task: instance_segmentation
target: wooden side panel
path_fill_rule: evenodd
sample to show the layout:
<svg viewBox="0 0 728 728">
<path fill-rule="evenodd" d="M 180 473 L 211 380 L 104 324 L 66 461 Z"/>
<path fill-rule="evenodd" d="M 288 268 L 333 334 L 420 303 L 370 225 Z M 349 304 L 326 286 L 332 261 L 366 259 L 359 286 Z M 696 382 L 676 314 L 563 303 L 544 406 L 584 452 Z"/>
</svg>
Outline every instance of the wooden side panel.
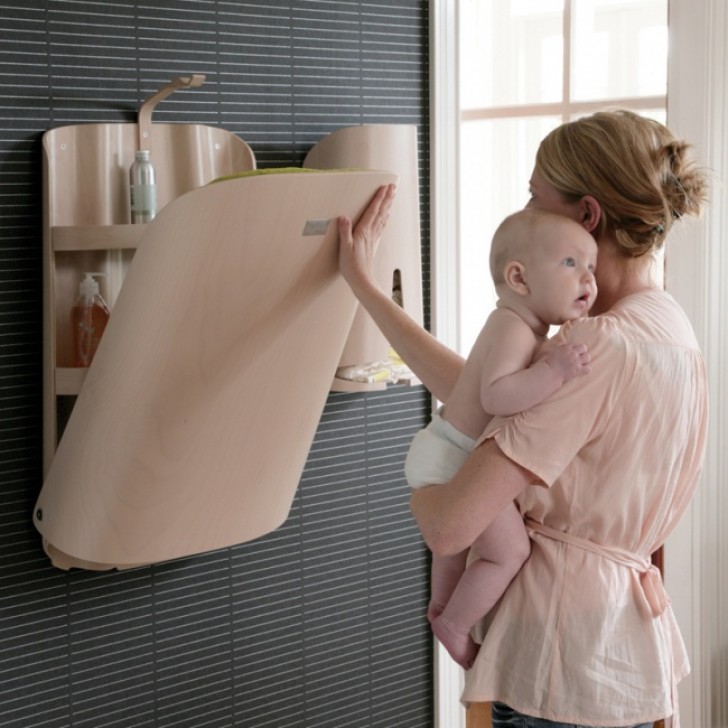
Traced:
<svg viewBox="0 0 728 728">
<path fill-rule="evenodd" d="M 392 290 L 396 271 L 400 282 L 403 307 L 414 320 L 422 325 L 422 277 L 421 264 L 417 130 L 413 125 L 374 124 L 340 129 L 327 136 L 315 145 L 305 159 L 304 166 L 317 169 L 347 168 L 390 170 L 398 174 L 397 195 L 377 255 L 375 274 L 383 290 Z M 389 343 L 364 309 L 359 307 L 340 362 L 340 366 L 346 366 L 385 361 L 389 358 Z"/>
</svg>

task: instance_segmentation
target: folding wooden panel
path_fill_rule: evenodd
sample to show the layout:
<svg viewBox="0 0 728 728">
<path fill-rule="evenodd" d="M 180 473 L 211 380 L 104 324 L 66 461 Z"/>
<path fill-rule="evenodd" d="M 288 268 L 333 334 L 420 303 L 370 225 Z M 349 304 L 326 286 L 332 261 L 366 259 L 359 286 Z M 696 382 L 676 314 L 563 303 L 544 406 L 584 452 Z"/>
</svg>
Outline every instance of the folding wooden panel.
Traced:
<svg viewBox="0 0 728 728">
<path fill-rule="evenodd" d="M 395 181 L 394 174 L 363 171 L 265 175 L 215 183 L 185 194 L 166 206 L 146 229 L 47 476 L 35 510 L 35 522 L 56 565 L 112 568 L 161 561 L 240 543 L 276 529 L 286 518 L 357 306 L 337 268 L 337 215 L 358 216 L 379 185 Z"/>
</svg>

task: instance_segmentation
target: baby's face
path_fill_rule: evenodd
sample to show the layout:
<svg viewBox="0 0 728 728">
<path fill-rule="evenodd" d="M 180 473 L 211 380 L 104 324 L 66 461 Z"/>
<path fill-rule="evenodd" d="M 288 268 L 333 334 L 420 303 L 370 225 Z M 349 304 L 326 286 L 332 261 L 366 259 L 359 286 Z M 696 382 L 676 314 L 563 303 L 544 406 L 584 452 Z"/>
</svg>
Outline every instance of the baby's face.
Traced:
<svg viewBox="0 0 728 728">
<path fill-rule="evenodd" d="M 541 321 L 550 325 L 560 325 L 566 321 L 586 315 L 596 298 L 597 290 L 594 274 L 597 262 L 597 245 L 591 235 L 575 223 L 566 220 L 558 223 L 551 222 L 540 226 L 537 237 L 530 247 L 525 269 L 525 276 L 529 291 L 529 306 Z"/>
</svg>

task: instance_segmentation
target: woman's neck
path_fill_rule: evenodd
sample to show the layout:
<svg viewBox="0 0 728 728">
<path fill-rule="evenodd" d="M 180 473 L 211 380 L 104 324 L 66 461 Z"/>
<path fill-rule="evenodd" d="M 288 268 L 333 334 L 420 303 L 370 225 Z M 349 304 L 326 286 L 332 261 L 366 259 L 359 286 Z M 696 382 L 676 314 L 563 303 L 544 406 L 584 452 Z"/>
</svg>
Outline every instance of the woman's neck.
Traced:
<svg viewBox="0 0 728 728">
<path fill-rule="evenodd" d="M 604 238 L 598 242 L 599 248 L 596 275 L 598 294 L 590 315 L 595 315 L 606 312 L 622 299 L 633 294 L 661 288 L 656 268 L 656 260 L 651 254 L 638 258 L 629 258 L 621 254 L 616 244 L 609 238 Z"/>
</svg>

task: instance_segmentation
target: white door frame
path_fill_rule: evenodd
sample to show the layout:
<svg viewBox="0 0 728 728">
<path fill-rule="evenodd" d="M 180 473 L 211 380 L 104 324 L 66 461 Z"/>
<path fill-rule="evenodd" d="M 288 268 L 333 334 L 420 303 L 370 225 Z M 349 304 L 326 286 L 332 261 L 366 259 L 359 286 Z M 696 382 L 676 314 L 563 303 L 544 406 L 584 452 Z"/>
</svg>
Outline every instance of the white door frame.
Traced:
<svg viewBox="0 0 728 728">
<path fill-rule="evenodd" d="M 431 230 L 430 247 L 431 269 L 431 308 L 432 330 L 439 340 L 455 350 L 459 347 L 458 273 L 458 146 L 459 128 L 457 90 L 458 51 L 457 46 L 456 0 L 438 0 L 430 3 L 430 162 Z M 463 685 L 463 673 L 437 641 L 433 640 L 434 656 L 435 728 L 465 728 L 465 711 L 459 700 Z"/>
</svg>

